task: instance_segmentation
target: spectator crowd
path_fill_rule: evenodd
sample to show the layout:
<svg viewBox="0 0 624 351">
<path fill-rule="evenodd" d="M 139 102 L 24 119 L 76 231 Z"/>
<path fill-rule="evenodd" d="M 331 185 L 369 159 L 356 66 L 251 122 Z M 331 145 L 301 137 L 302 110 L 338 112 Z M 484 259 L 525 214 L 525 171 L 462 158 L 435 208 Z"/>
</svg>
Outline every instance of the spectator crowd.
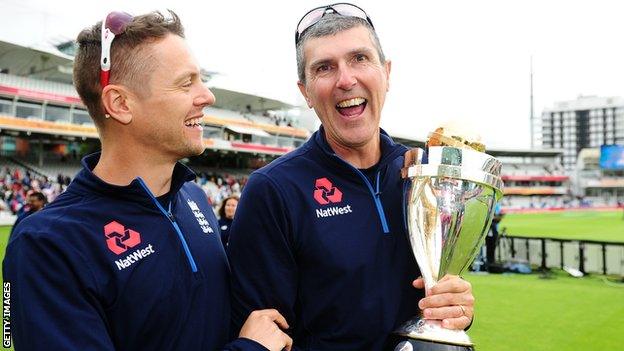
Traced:
<svg viewBox="0 0 624 351">
<path fill-rule="evenodd" d="M 9 212 L 14 215 L 19 215 L 24 211 L 28 196 L 34 192 L 40 192 L 45 195 L 48 202 L 53 201 L 58 195 L 64 191 L 66 187 L 71 181 L 70 177 L 63 175 L 59 175 L 56 180 L 52 180 L 45 176 L 37 175 L 29 171 L 19 167 L 10 168 L 12 167 L 5 166 L 0 169 L 0 211 L 4 211 Z"/>
<path fill-rule="evenodd" d="M 53 201 L 58 195 L 64 191 L 71 181 L 71 177 L 66 175 L 60 174 L 55 179 L 51 179 L 45 176 L 39 175 L 19 167 L 13 167 L 5 166 L 0 169 L 0 186 L 1 190 L 0 199 L 0 211 L 8 212 L 13 215 L 19 215 L 24 211 L 28 196 L 33 192 L 40 192 L 44 194 L 48 202 Z M 247 176 L 236 176 L 229 174 L 218 174 L 214 172 L 198 172 L 196 181 L 204 191 L 208 198 L 216 214 L 224 199 L 234 196 L 240 196 L 243 187 L 247 181 Z"/>
</svg>

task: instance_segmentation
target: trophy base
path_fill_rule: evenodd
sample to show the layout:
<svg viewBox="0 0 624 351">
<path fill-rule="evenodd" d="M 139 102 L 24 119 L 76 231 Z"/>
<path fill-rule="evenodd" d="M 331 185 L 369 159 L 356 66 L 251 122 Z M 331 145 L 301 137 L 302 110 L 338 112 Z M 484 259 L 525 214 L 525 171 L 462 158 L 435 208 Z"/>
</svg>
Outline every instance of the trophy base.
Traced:
<svg viewBox="0 0 624 351">
<path fill-rule="evenodd" d="M 413 350 L 436 351 L 461 351 L 474 350 L 473 344 L 467 334 L 462 330 L 454 330 L 443 328 L 440 320 L 425 320 L 418 316 L 406 322 L 397 330 L 393 333 L 392 340 L 393 338 L 394 351 L 409 351 Z"/>
<path fill-rule="evenodd" d="M 414 339 L 402 337 L 403 340 L 398 342 L 395 347 L 393 351 L 474 351 L 474 347 L 470 346 L 456 345 L 440 343 L 427 340 Z M 400 341 L 401 337 L 397 336 L 396 335 L 395 339 Z"/>
</svg>

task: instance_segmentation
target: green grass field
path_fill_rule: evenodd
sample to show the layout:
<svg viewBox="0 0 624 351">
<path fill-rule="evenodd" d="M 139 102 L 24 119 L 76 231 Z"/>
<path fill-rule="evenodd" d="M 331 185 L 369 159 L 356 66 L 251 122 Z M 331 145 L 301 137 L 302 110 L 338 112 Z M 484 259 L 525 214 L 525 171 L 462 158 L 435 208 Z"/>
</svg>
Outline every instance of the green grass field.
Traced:
<svg viewBox="0 0 624 351">
<path fill-rule="evenodd" d="M 465 278 L 472 283 L 476 301 L 476 317 L 469 334 L 475 343 L 478 351 L 500 351 L 551 350 L 555 351 L 572 350 L 624 350 L 624 283 L 614 283 L 601 276 L 590 276 L 579 279 L 570 277 L 560 272 L 556 272 L 553 279 L 540 279 L 538 275 L 485 275 L 467 274 Z"/>
<path fill-rule="evenodd" d="M 536 275 L 485 275 L 467 274 L 465 278 L 471 282 L 477 300 L 475 321 L 469 333 L 477 347 L 477 351 L 532 351 L 551 350 L 556 351 L 579 350 L 621 350 L 624 343 L 624 283 L 614 283 L 601 276 L 589 276 L 579 279 L 572 278 L 560 272 L 555 272 L 552 279 L 541 279 Z M 0 227 L 0 253 L 3 258 L 10 227 Z"/>
<path fill-rule="evenodd" d="M 615 242 L 624 242 L 624 213 L 621 211 L 577 211 L 523 214 L 506 214 L 498 227 L 505 228 L 508 235 L 557 238 L 563 239 L 584 240 L 593 240 Z"/>
</svg>

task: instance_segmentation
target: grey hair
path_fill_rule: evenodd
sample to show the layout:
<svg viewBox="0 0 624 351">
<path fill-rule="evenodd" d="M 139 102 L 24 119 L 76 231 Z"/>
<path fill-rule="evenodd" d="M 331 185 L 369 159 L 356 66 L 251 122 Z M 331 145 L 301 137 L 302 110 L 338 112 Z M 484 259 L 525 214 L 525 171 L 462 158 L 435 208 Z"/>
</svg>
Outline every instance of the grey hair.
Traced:
<svg viewBox="0 0 624 351">
<path fill-rule="evenodd" d="M 296 46 L 296 53 L 298 76 L 299 81 L 303 84 L 306 84 L 305 69 L 304 45 L 310 38 L 316 38 L 334 35 L 340 32 L 359 26 L 363 26 L 367 28 L 379 57 L 380 62 L 384 64 L 386 60 L 378 37 L 375 31 L 367 21 L 358 17 L 344 16 L 336 14 L 325 14 L 317 23 L 305 30 Z"/>
</svg>

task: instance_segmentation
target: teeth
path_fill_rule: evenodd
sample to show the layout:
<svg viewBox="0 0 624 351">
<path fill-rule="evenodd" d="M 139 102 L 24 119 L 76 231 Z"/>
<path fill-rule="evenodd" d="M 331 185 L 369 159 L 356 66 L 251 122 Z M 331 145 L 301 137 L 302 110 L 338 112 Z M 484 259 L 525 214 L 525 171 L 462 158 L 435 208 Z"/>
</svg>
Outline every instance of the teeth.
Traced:
<svg viewBox="0 0 624 351">
<path fill-rule="evenodd" d="M 337 107 L 342 108 L 350 107 L 355 106 L 362 104 L 366 101 L 364 98 L 358 97 L 356 98 L 354 98 L 342 101 L 337 104 Z"/>
<path fill-rule="evenodd" d="M 185 124 L 187 126 L 194 126 L 201 125 L 201 117 L 199 118 L 195 118 L 185 121 L 184 125 Z"/>
</svg>

